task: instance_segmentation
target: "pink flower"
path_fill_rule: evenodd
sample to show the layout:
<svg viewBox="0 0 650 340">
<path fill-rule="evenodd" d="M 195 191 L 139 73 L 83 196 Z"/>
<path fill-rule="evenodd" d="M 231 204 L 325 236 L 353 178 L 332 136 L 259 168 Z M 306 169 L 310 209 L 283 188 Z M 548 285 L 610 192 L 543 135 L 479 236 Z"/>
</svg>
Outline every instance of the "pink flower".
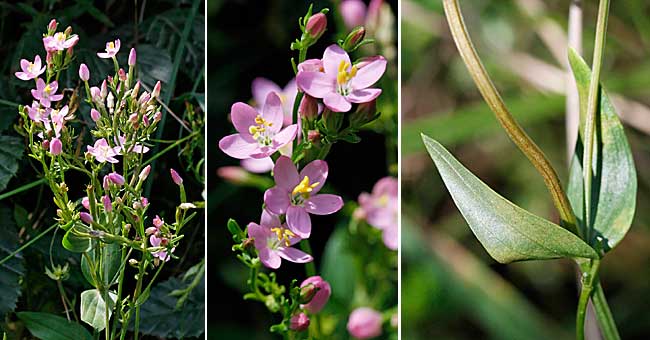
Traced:
<svg viewBox="0 0 650 340">
<path fill-rule="evenodd" d="M 227 154 L 232 157 L 240 159 L 253 158 L 265 158 L 276 152 L 281 147 L 291 142 L 296 136 L 298 129 L 297 124 L 290 125 L 282 130 L 283 117 L 282 104 L 280 97 L 276 94 L 272 92 L 267 97 L 261 114 L 248 105 L 240 102 L 233 105 L 231 111 L 231 119 L 238 133 L 227 136 L 221 139 L 219 143 L 220 149 Z"/>
<path fill-rule="evenodd" d="M 73 119 L 73 115 L 69 115 L 69 109 L 67 105 L 59 109 L 52 109 L 48 108 L 46 109 L 49 113 L 50 119 L 44 119 L 45 125 L 44 123 L 45 131 L 48 134 L 54 132 L 55 137 L 60 137 L 60 133 L 64 126 L 66 121 Z M 39 132 L 39 137 L 44 138 L 45 134 Z"/>
<path fill-rule="evenodd" d="M 300 173 L 289 157 L 281 156 L 277 161 L 273 170 L 276 186 L 266 191 L 264 195 L 264 201 L 268 210 L 277 215 L 286 214 L 287 224 L 290 230 L 302 238 L 308 238 L 311 231 L 311 220 L 309 214 L 324 215 L 331 214 L 341 209 L 343 202 L 340 196 L 329 194 L 317 194 L 324 184 L 328 173 L 328 166 L 326 162 L 321 160 L 315 160 L 305 166 Z"/>
<path fill-rule="evenodd" d="M 292 246 L 302 240 L 281 223 L 278 217 L 264 210 L 262 213 L 260 225 L 252 222 L 248 224 L 248 236 L 254 240 L 254 244 L 259 253 L 260 260 L 267 267 L 275 269 L 280 267 L 282 259 L 296 263 L 305 263 L 313 261 L 312 256 L 290 246 Z"/>
<path fill-rule="evenodd" d="M 135 143 L 129 146 L 126 145 L 126 139 L 124 136 L 118 135 L 119 136 L 113 140 L 117 146 L 117 150 L 118 154 L 123 155 L 127 153 L 147 153 L 150 149 L 146 146 L 140 143 Z"/>
<path fill-rule="evenodd" d="M 79 68 L 79 76 L 82 81 L 87 82 L 89 79 L 90 75 L 88 67 L 87 68 L 86 64 L 82 63 Z"/>
<path fill-rule="evenodd" d="M 283 89 L 281 88 L 275 83 L 265 78 L 259 77 L 252 81 L 252 95 L 257 107 L 261 109 L 263 102 L 264 104 L 269 94 L 273 92 L 277 94 L 280 98 L 284 115 L 283 125 L 287 126 L 292 124 L 292 116 L 293 108 L 297 92 L 297 88 L 295 79 L 290 80 Z"/>
<path fill-rule="evenodd" d="M 87 146 L 87 149 L 90 154 L 95 157 L 96 161 L 103 163 L 105 162 L 116 163 L 120 162 L 114 157 L 120 154 L 119 153 L 120 147 L 111 147 L 108 143 L 105 138 L 101 138 L 95 142 L 94 146 Z"/>
<path fill-rule="evenodd" d="M 119 39 L 114 40 L 116 41 L 111 41 L 106 43 L 105 52 L 98 52 L 97 55 L 98 57 L 106 59 L 115 57 L 119 50 L 121 45 L 121 43 Z"/>
<path fill-rule="evenodd" d="M 71 37 L 66 37 L 66 34 L 62 32 L 57 32 L 52 36 L 48 36 L 43 38 L 43 42 L 45 50 L 51 53 L 53 52 L 66 50 L 76 45 L 79 39 L 79 38 L 76 34 L 69 36 Z"/>
<path fill-rule="evenodd" d="M 368 307 L 362 307 L 354 310 L 350 315 L 347 325 L 347 329 L 352 336 L 358 339 L 368 339 L 376 337 L 382 334 L 382 315 L 378 312 Z"/>
<path fill-rule="evenodd" d="M 45 71 L 46 67 L 44 65 L 42 68 L 41 60 L 40 56 L 36 55 L 33 63 L 25 59 L 21 59 L 20 63 L 22 71 L 20 72 L 16 72 L 15 75 L 18 78 L 22 80 L 29 80 L 34 79 L 41 75 Z"/>
<path fill-rule="evenodd" d="M 366 63 L 361 66 L 352 64 L 347 53 L 337 45 L 331 45 L 326 49 L 322 60 L 323 66 L 323 72 L 305 71 L 299 71 L 297 78 L 298 87 L 311 96 L 317 98 L 322 98 L 325 105 L 331 110 L 337 112 L 348 112 L 351 108 L 351 103 L 365 103 L 373 100 L 381 94 L 381 89 L 369 88 L 379 80 L 385 71 L 387 62 L 384 57 L 379 56 L 371 58 L 372 61 Z"/>
<path fill-rule="evenodd" d="M 53 138 L 50 143 L 49 148 L 50 146 L 50 153 L 54 155 L 58 155 L 61 154 L 62 150 L 62 143 L 60 139 L 58 138 Z"/>
<path fill-rule="evenodd" d="M 39 102 L 34 101 L 31 106 L 32 107 L 27 107 L 28 115 L 31 120 L 35 122 L 49 122 L 48 118 L 50 113 L 50 108 L 43 108 L 40 104 Z"/>
<path fill-rule="evenodd" d="M 321 311 L 329 300 L 331 293 L 331 289 L 330 284 L 319 276 L 312 276 L 303 281 L 300 286 L 301 288 L 310 285 L 317 289 L 317 291 L 311 301 L 306 304 L 302 305 L 301 307 L 310 313 L 315 314 Z"/>
<path fill-rule="evenodd" d="M 392 250 L 396 250 L 398 246 L 398 181 L 393 177 L 384 177 L 377 182 L 374 186 L 371 194 L 363 193 L 359 196 L 359 202 L 362 213 L 368 223 L 372 226 L 383 231 L 383 240 L 386 246 Z"/>
<path fill-rule="evenodd" d="M 158 229 L 159 229 L 164 225 L 164 221 L 157 215 L 156 215 L 152 222 L 154 226 Z"/>
<path fill-rule="evenodd" d="M 170 174 L 173 181 L 176 185 L 180 186 L 183 184 L 183 180 L 181 176 L 173 169 L 170 169 Z"/>
<path fill-rule="evenodd" d="M 151 235 L 149 239 L 150 243 L 153 247 L 157 247 L 164 246 L 164 244 L 167 240 L 166 239 L 162 237 L 158 237 L 154 234 L 155 235 Z M 168 254 L 167 250 L 160 250 L 153 253 L 152 254 L 154 257 L 166 262 L 168 262 L 171 258 L 172 257 Z M 171 248 L 171 253 L 175 252 L 175 248 Z"/>
<path fill-rule="evenodd" d="M 349 29 L 351 29 L 364 24 L 366 15 L 367 8 L 365 4 L 362 0 L 343 0 L 339 6 L 339 11 L 343 19 L 345 26 Z"/>
<path fill-rule="evenodd" d="M 290 322 L 290 329 L 298 332 L 306 330 L 309 326 L 310 324 L 310 320 L 308 316 L 303 313 L 299 313 L 291 317 Z"/>
<path fill-rule="evenodd" d="M 56 80 L 47 85 L 41 78 L 38 78 L 36 82 L 36 89 L 32 89 L 31 92 L 33 96 L 36 100 L 39 100 L 42 105 L 46 107 L 50 107 L 51 102 L 61 100 L 64 96 L 61 94 L 55 94 L 58 88 L 58 84 Z"/>
<path fill-rule="evenodd" d="M 107 177 L 109 181 L 118 186 L 120 186 L 124 185 L 125 181 L 125 178 L 121 175 L 115 172 L 113 172 L 109 174 L 108 173 Z"/>
</svg>

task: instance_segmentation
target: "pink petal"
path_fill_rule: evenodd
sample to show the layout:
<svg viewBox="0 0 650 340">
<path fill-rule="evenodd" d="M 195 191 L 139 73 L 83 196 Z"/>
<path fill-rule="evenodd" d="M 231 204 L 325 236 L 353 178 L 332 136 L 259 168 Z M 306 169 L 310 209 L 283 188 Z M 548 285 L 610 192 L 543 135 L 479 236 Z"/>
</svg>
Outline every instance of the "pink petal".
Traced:
<svg viewBox="0 0 650 340">
<path fill-rule="evenodd" d="M 392 227 L 384 228 L 382 236 L 383 241 L 387 248 L 391 249 L 392 250 L 397 250 L 398 248 L 399 240 L 397 224 Z"/>
<path fill-rule="evenodd" d="M 233 104 L 231 108 L 231 119 L 233 124 L 238 132 L 243 135 L 248 137 L 243 138 L 253 140 L 248 129 L 252 126 L 257 125 L 255 122 L 255 118 L 258 116 L 258 112 L 250 106 L 242 102 L 238 102 Z"/>
<path fill-rule="evenodd" d="M 282 127 L 284 116 L 282 102 L 279 96 L 276 92 L 271 92 L 267 95 L 262 112 L 262 117 L 272 125 L 267 128 L 271 131 L 278 132 Z"/>
<path fill-rule="evenodd" d="M 347 96 L 347 100 L 353 103 L 366 103 L 371 101 L 375 99 L 382 93 L 382 89 L 368 88 L 367 89 L 355 90 Z"/>
<path fill-rule="evenodd" d="M 324 104 L 331 110 L 335 112 L 348 112 L 351 108 L 351 104 L 341 95 L 335 92 L 331 92 L 323 98 Z"/>
<path fill-rule="evenodd" d="M 272 251 L 268 248 L 261 248 L 263 249 L 258 249 L 259 255 L 261 261 L 265 266 L 269 268 L 276 269 L 280 267 L 281 263 L 281 259 L 279 255 L 274 251 Z"/>
<path fill-rule="evenodd" d="M 250 155 L 255 153 L 258 149 L 257 143 L 251 143 L 246 140 L 242 138 L 240 134 L 233 134 L 222 138 L 219 142 L 219 148 L 225 153 L 231 157 L 239 159 L 245 159 L 250 157 Z"/>
<path fill-rule="evenodd" d="M 283 189 L 288 192 L 292 191 L 295 186 L 299 184 L 300 180 L 298 172 L 295 166 L 290 158 L 285 156 L 280 156 L 276 162 L 273 173 L 274 173 L 274 178 L 277 186 Z"/>
<path fill-rule="evenodd" d="M 28 80 L 32 79 L 31 75 L 27 73 L 23 72 L 16 72 L 15 75 L 18 78 L 22 80 Z"/>
<path fill-rule="evenodd" d="M 290 206 L 287 210 L 286 216 L 287 220 L 287 224 L 290 230 L 300 237 L 304 239 L 310 237 L 311 227 L 311 221 L 309 215 L 305 210 L 305 208 L 297 206 Z"/>
<path fill-rule="evenodd" d="M 296 78 L 296 80 L 298 87 L 311 96 L 317 98 L 323 98 L 330 93 L 334 92 L 336 87 L 336 78 L 321 72 L 299 72 Z"/>
<path fill-rule="evenodd" d="M 292 125 L 288 126 L 283 130 L 276 134 L 273 139 L 275 150 L 293 141 L 298 131 L 298 127 L 296 123 Z"/>
<path fill-rule="evenodd" d="M 263 227 L 255 223 L 252 222 L 248 224 L 247 232 L 249 237 L 254 239 L 256 244 L 259 242 L 260 245 L 265 245 L 267 233 Z"/>
<path fill-rule="evenodd" d="M 273 160 L 269 157 L 264 158 L 256 159 L 253 158 L 245 159 L 241 160 L 241 166 L 245 169 L 250 172 L 257 173 L 266 173 L 272 170 L 274 165 Z"/>
<path fill-rule="evenodd" d="M 308 177 L 310 184 L 319 183 L 319 185 L 313 188 L 312 193 L 313 196 L 321 189 L 325 182 L 327 178 L 328 174 L 328 165 L 326 161 L 320 160 L 315 160 L 306 165 L 301 171 L 299 177 L 301 181 L 304 177 Z"/>
<path fill-rule="evenodd" d="M 343 202 L 340 196 L 329 194 L 320 194 L 311 197 L 306 201 L 304 205 L 307 212 L 317 215 L 328 215 L 334 213 L 342 208 Z"/>
<path fill-rule="evenodd" d="M 25 71 L 28 69 L 30 61 L 29 63 L 29 61 L 25 59 L 21 59 L 20 61 L 20 65 L 22 70 Z"/>
<path fill-rule="evenodd" d="M 268 210 L 272 213 L 278 215 L 286 213 L 290 205 L 290 199 L 289 192 L 285 189 L 277 186 L 270 189 L 266 190 L 264 197 L 264 202 Z"/>
<path fill-rule="evenodd" d="M 362 68 L 358 69 L 356 76 L 351 80 L 350 85 L 355 89 L 363 89 L 373 85 L 379 80 L 384 73 L 386 69 L 387 62 L 384 57 L 379 56 L 374 58 L 374 60 L 369 62 L 365 64 Z"/>
<path fill-rule="evenodd" d="M 278 255 L 286 260 L 296 263 L 305 263 L 313 261 L 313 257 L 310 255 L 300 250 L 290 247 L 285 247 L 287 248 L 282 248 L 277 251 Z"/>
<path fill-rule="evenodd" d="M 269 228 L 279 227 L 281 224 L 278 216 L 269 212 L 267 209 L 263 209 L 260 221 L 260 225 Z"/>
<path fill-rule="evenodd" d="M 281 91 L 280 87 L 277 84 L 270 80 L 262 77 L 258 77 L 253 80 L 252 85 L 252 92 L 253 98 L 256 104 L 255 105 L 261 107 L 265 101 L 267 97 L 270 92 L 275 92 L 280 93 Z"/>
<path fill-rule="evenodd" d="M 335 77 L 338 73 L 338 69 L 342 60 L 349 64 L 350 63 L 350 59 L 348 55 L 342 48 L 335 44 L 331 45 L 325 50 L 323 58 L 323 66 L 325 73 L 330 76 Z"/>
<path fill-rule="evenodd" d="M 387 176 L 377 181 L 373 188 L 373 195 L 380 195 L 380 196 L 385 194 L 393 197 L 397 197 L 398 191 L 398 184 L 397 179 L 393 177 Z"/>
</svg>

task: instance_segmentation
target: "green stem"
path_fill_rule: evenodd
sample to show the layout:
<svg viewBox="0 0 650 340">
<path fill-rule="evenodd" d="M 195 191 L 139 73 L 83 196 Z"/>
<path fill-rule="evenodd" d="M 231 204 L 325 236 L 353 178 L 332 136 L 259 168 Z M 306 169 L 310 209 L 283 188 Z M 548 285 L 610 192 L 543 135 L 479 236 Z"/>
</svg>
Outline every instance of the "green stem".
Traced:
<svg viewBox="0 0 650 340">
<path fill-rule="evenodd" d="M 306 274 L 308 277 L 316 275 L 316 270 L 314 262 L 312 262 L 314 261 L 306 263 L 305 271 L 306 269 Z M 312 250 L 308 239 L 305 239 L 300 242 L 300 246 L 302 250 L 311 255 L 312 254 Z"/>
<path fill-rule="evenodd" d="M 483 97 L 510 138 L 530 161 L 541 175 L 552 197 L 554 203 L 562 221 L 562 225 L 575 233 L 578 233 L 577 221 L 565 192 L 561 185 L 557 174 L 543 152 L 526 133 L 510 113 L 484 67 L 476 51 L 470 38 L 457 0 L 443 0 L 444 8 L 448 23 L 459 52 L 474 81 Z"/>
<path fill-rule="evenodd" d="M 142 162 L 142 166 L 145 166 L 157 159 L 167 152 L 168 152 L 173 149 L 180 144 L 191 138 L 196 136 L 196 135 L 200 134 L 200 130 L 186 136 L 181 139 L 176 140 L 174 143 L 169 145 L 164 149 L 157 153 L 149 159 L 143 163 Z"/>
<path fill-rule="evenodd" d="M 47 181 L 46 178 L 41 178 L 41 179 L 28 183 L 8 192 L 6 192 L 2 194 L 0 194 L 0 200 L 3 200 L 7 198 L 25 191 L 44 183 Z"/>
<path fill-rule="evenodd" d="M 592 201 L 591 197 L 592 187 L 592 164 L 595 135 L 594 135 L 598 105 L 599 93 L 600 75 L 604 50 L 606 36 L 609 7 L 609 0 L 600 0 L 597 22 L 595 43 L 592 66 L 592 72 L 589 90 L 587 111 L 584 136 L 585 140 L 585 144 L 583 156 L 583 171 L 584 185 L 586 232 L 586 241 L 591 244 L 591 222 L 591 207 Z"/>
<path fill-rule="evenodd" d="M 620 340 L 620 336 L 617 329 L 613 316 L 609 307 L 601 284 L 599 280 L 595 280 L 594 291 L 592 298 L 595 313 L 600 325 L 601 332 L 605 340 Z"/>
<path fill-rule="evenodd" d="M 589 300 L 593 292 L 594 287 L 594 283 L 597 279 L 600 262 L 600 260 L 592 260 L 588 266 L 582 267 L 581 286 L 581 290 L 576 315 L 576 340 L 584 340 L 584 326 L 587 308 Z"/>
<path fill-rule="evenodd" d="M 49 228 L 38 235 L 17 249 L 1 260 L 0 261 L 0 265 L 4 264 L 7 261 L 12 258 L 17 254 L 30 246 L 41 238 L 46 234 L 55 229 L 58 225 L 59 224 L 53 224 L 53 225 L 49 227 Z"/>
</svg>

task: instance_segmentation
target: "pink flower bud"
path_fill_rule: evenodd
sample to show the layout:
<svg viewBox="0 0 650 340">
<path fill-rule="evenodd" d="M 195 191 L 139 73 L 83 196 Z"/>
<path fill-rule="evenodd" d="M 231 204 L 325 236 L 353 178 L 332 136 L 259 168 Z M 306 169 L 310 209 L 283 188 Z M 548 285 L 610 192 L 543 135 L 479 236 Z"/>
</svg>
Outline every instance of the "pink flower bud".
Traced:
<svg viewBox="0 0 650 340">
<path fill-rule="evenodd" d="M 124 69 L 120 68 L 118 71 L 118 78 L 122 81 L 126 81 L 127 77 L 127 75 Z"/>
<path fill-rule="evenodd" d="M 138 113 L 132 113 L 129 117 L 128 121 L 132 124 L 137 124 L 138 122 Z"/>
<path fill-rule="evenodd" d="M 307 94 L 305 94 L 302 99 L 300 103 L 298 111 L 302 118 L 304 118 L 310 121 L 314 119 L 318 116 L 318 104 L 315 98 L 312 97 Z"/>
<path fill-rule="evenodd" d="M 62 150 L 62 144 L 60 140 L 61 139 L 55 138 L 54 137 L 50 143 L 49 148 L 50 153 L 54 155 L 58 155 L 61 154 Z"/>
<path fill-rule="evenodd" d="M 321 136 L 318 130 L 309 130 L 308 133 L 308 140 L 313 143 L 317 142 L 320 140 Z"/>
<path fill-rule="evenodd" d="M 110 186 L 110 181 L 107 175 L 103 177 L 103 181 L 102 185 L 105 190 L 109 190 Z"/>
<path fill-rule="evenodd" d="M 45 150 L 49 150 L 50 142 L 49 140 L 43 140 L 42 145 L 43 149 Z"/>
<path fill-rule="evenodd" d="M 148 127 L 150 125 L 150 121 L 148 117 L 145 115 L 143 115 L 142 120 L 143 125 L 146 127 Z"/>
<path fill-rule="evenodd" d="M 81 220 L 87 224 L 92 224 L 93 220 L 92 216 L 89 213 L 85 212 L 81 212 L 80 215 Z"/>
<path fill-rule="evenodd" d="M 357 26 L 363 25 L 365 21 L 367 8 L 365 3 L 361 0 L 343 0 L 339 6 L 339 11 L 343 19 L 345 25 L 349 30 Z"/>
<path fill-rule="evenodd" d="M 160 121 L 162 117 L 162 113 L 159 111 L 155 113 L 153 119 L 154 117 L 154 122 L 156 122 L 156 123 Z"/>
<path fill-rule="evenodd" d="M 88 81 L 90 76 L 88 67 L 84 64 L 82 63 L 79 68 L 79 76 L 82 81 L 86 82 Z"/>
<path fill-rule="evenodd" d="M 93 108 L 90 112 L 91 119 L 95 122 L 97 122 L 100 118 L 100 112 Z"/>
<path fill-rule="evenodd" d="M 57 22 L 55 19 L 53 19 L 49 22 L 48 27 L 48 31 L 52 31 L 52 32 L 56 30 L 57 28 L 58 23 Z"/>
<path fill-rule="evenodd" d="M 305 27 L 307 32 L 311 37 L 313 39 L 318 39 L 323 34 L 327 27 L 327 18 L 325 14 L 321 13 L 316 13 L 310 17 Z"/>
<path fill-rule="evenodd" d="M 147 207 L 149 204 L 149 202 L 147 198 L 146 197 L 142 197 L 140 198 L 141 204 L 143 207 Z"/>
<path fill-rule="evenodd" d="M 310 320 L 308 316 L 304 313 L 300 313 L 291 317 L 290 322 L 290 329 L 299 332 L 307 330 L 310 324 Z"/>
<path fill-rule="evenodd" d="M 181 176 L 173 169 L 170 169 L 170 173 L 173 181 L 174 181 L 174 183 L 180 186 L 183 184 L 183 180 Z"/>
<path fill-rule="evenodd" d="M 142 181 L 146 180 L 151 170 L 151 165 L 147 165 L 140 173 L 139 176 L 139 180 Z"/>
<path fill-rule="evenodd" d="M 108 81 L 104 80 L 101 85 L 101 89 L 100 87 L 101 92 L 100 93 L 102 98 L 106 98 L 106 97 L 108 93 L 107 82 Z"/>
<path fill-rule="evenodd" d="M 132 205 L 133 209 L 136 210 L 142 209 L 143 207 L 140 201 L 135 201 Z"/>
<path fill-rule="evenodd" d="M 156 215 L 152 222 L 157 229 L 161 228 L 163 226 L 164 222 L 158 215 Z"/>
<path fill-rule="evenodd" d="M 81 202 L 83 207 L 87 210 L 91 209 L 90 208 L 89 202 L 89 198 L 86 196 L 87 197 L 83 197 Z"/>
<path fill-rule="evenodd" d="M 104 195 L 101 199 L 104 207 L 104 210 L 107 212 L 111 212 L 113 208 L 112 207 L 112 203 L 110 198 L 108 195 Z"/>
<path fill-rule="evenodd" d="M 137 81 L 133 88 L 131 95 L 133 99 L 137 98 L 138 93 L 141 85 L 140 86 L 140 81 Z"/>
<path fill-rule="evenodd" d="M 151 235 L 157 232 L 158 231 L 156 227 L 150 227 L 146 229 L 145 232 L 147 236 Z"/>
<path fill-rule="evenodd" d="M 331 294 L 331 288 L 328 282 L 324 280 L 319 276 L 312 276 L 303 281 L 300 286 L 301 288 L 310 285 L 318 289 L 318 290 L 311 300 L 311 301 L 307 303 L 302 305 L 301 307 L 310 313 L 314 314 L 319 312 L 325 306 L 328 301 Z"/>
<path fill-rule="evenodd" d="M 249 173 L 241 167 L 235 166 L 225 166 L 217 169 L 217 175 L 225 180 L 234 184 L 243 184 L 248 182 L 251 177 Z"/>
<path fill-rule="evenodd" d="M 131 48 L 128 59 L 128 65 L 131 66 L 135 66 L 136 64 L 136 57 L 137 59 L 136 50 L 133 48 Z"/>
<path fill-rule="evenodd" d="M 160 96 L 161 88 L 161 82 L 159 81 L 158 80 L 154 87 L 152 91 L 151 97 L 154 98 L 156 98 Z"/>
<path fill-rule="evenodd" d="M 108 179 L 114 184 L 118 186 L 120 186 L 124 185 L 125 181 L 124 177 L 121 175 L 115 172 L 113 172 L 108 175 Z"/>
<path fill-rule="evenodd" d="M 98 87 L 91 87 L 90 90 L 92 100 L 98 103 L 102 102 L 101 91 Z"/>
<path fill-rule="evenodd" d="M 139 104 L 143 104 L 147 102 L 148 102 L 151 97 L 149 93 L 145 91 L 145 92 L 142 93 L 138 101 Z"/>
<path fill-rule="evenodd" d="M 367 307 L 362 307 L 354 310 L 350 315 L 347 325 L 347 329 L 352 336 L 359 339 L 367 339 L 379 336 L 382 332 L 382 316 L 379 312 Z"/>
</svg>

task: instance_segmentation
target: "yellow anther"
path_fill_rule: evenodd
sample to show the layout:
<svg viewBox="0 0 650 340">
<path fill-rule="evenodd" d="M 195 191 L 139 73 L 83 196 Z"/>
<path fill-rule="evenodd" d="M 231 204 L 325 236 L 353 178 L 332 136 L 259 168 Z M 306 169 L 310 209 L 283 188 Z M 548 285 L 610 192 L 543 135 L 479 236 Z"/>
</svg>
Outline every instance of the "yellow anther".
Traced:
<svg viewBox="0 0 650 340">
<path fill-rule="evenodd" d="M 287 247 L 290 246 L 290 238 L 297 236 L 290 230 L 285 228 L 279 227 L 275 227 L 277 228 L 271 228 L 271 231 L 275 233 L 277 235 L 278 241 L 284 241 L 284 243 Z"/>
<path fill-rule="evenodd" d="M 382 207 L 385 207 L 388 203 L 389 200 L 389 196 L 387 195 L 382 195 L 378 200 L 378 205 Z"/>
<path fill-rule="evenodd" d="M 293 195 L 301 194 L 305 195 L 306 194 L 307 195 L 313 191 L 313 189 L 317 187 L 320 183 L 318 182 L 311 184 L 310 185 L 309 177 L 305 176 L 301 182 L 293 189 L 292 194 Z"/>
<path fill-rule="evenodd" d="M 345 84 L 350 81 L 353 77 L 355 77 L 357 73 L 357 69 L 356 66 L 352 66 L 352 68 L 350 63 L 344 60 L 342 60 L 340 64 L 339 64 L 337 76 L 337 83 L 340 84 Z M 347 70 L 350 69 L 349 71 Z"/>
<path fill-rule="evenodd" d="M 51 88 L 49 84 L 47 84 L 44 89 L 44 93 L 45 92 L 49 94 L 51 92 Z"/>
<path fill-rule="evenodd" d="M 348 74 L 350 74 L 350 78 L 355 77 L 357 73 L 358 70 L 356 66 L 353 66 L 351 69 L 350 73 Z"/>
<path fill-rule="evenodd" d="M 114 42 L 109 42 L 109 49 L 114 49 L 115 47 L 115 46 Z"/>
</svg>

